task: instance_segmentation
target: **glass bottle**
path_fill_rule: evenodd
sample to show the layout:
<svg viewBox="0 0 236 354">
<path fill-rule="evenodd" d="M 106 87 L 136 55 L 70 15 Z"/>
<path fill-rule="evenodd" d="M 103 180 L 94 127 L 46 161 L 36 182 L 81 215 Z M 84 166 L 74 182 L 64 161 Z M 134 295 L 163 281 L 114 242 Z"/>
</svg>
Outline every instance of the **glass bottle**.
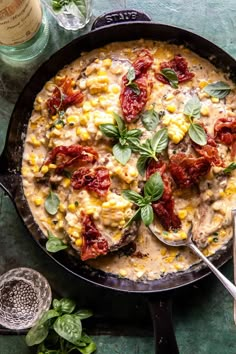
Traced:
<svg viewBox="0 0 236 354">
<path fill-rule="evenodd" d="M 49 33 L 48 25 L 46 17 L 41 6 L 40 0 L 0 0 L 0 52 L 2 59 L 6 61 L 9 59 L 16 61 L 23 61 L 32 59 L 41 53 L 46 46 L 48 41 Z"/>
</svg>

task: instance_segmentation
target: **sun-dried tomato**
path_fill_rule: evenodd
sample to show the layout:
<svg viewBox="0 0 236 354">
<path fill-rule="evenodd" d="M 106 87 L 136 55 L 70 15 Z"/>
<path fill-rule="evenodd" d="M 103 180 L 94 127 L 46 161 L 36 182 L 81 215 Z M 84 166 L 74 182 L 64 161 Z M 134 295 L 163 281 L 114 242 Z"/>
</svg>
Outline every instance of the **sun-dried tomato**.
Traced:
<svg viewBox="0 0 236 354">
<path fill-rule="evenodd" d="M 153 58 L 151 54 L 148 50 L 142 50 L 138 55 L 137 60 L 133 63 L 133 67 L 135 71 L 135 78 L 133 82 L 138 88 L 140 92 L 139 94 L 135 93 L 130 86 L 127 86 L 128 81 L 127 74 L 123 76 L 122 81 L 122 87 L 120 97 L 120 101 L 123 113 L 125 120 L 129 123 L 135 120 L 144 107 L 147 101 L 150 94 L 152 88 L 152 84 L 151 80 L 149 80 L 147 72 L 151 66 L 153 62 Z"/>
<path fill-rule="evenodd" d="M 106 255 L 108 252 L 108 244 L 107 240 L 103 237 L 97 228 L 92 217 L 93 216 L 88 215 L 83 212 L 81 213 L 82 223 L 82 238 L 83 242 L 80 251 L 81 260 L 85 261 L 89 259 L 96 258 L 101 255 Z"/>
<path fill-rule="evenodd" d="M 180 55 L 175 55 L 174 59 L 171 60 L 167 62 L 162 62 L 160 65 L 160 70 L 162 70 L 168 68 L 172 69 L 176 74 L 178 79 L 179 83 L 184 82 L 190 80 L 194 77 L 194 73 L 190 72 L 188 66 L 188 64 L 185 58 L 184 58 Z M 169 84 L 169 81 L 160 73 L 156 73 L 155 75 L 156 79 L 160 81 L 165 84 Z"/>
<path fill-rule="evenodd" d="M 215 140 L 220 143 L 230 146 L 231 146 L 231 154 L 232 158 L 234 158 L 236 154 L 236 117 L 228 117 L 226 118 L 221 118 L 216 121 L 214 128 Z"/>
<path fill-rule="evenodd" d="M 170 157 L 170 172 L 174 180 L 178 187 L 184 188 L 188 188 L 193 186 L 197 184 L 202 176 L 205 176 L 209 172 L 211 165 L 209 161 L 204 157 L 200 157 L 196 158 L 191 155 L 187 155 L 183 153 L 179 153 Z"/>
<path fill-rule="evenodd" d="M 78 144 L 76 145 L 64 146 L 60 146 L 56 147 L 51 151 L 50 152 L 48 157 L 45 163 L 47 165 L 51 163 L 53 163 L 57 165 L 56 172 L 61 172 L 64 168 L 72 165 L 79 162 L 85 163 L 83 162 L 94 163 L 98 158 L 98 153 L 92 147 L 84 146 Z"/>
<path fill-rule="evenodd" d="M 215 141 L 207 132 L 205 128 L 204 128 L 206 132 L 207 136 L 207 144 L 203 146 L 201 146 L 193 142 L 192 141 L 192 145 L 198 154 L 204 157 L 211 165 L 220 166 L 224 166 L 224 162 L 222 160 L 219 155 L 219 151 L 218 151 L 216 142 Z"/>
<path fill-rule="evenodd" d="M 72 86 L 72 79 L 70 78 L 65 78 L 65 80 L 63 81 L 59 87 L 55 87 L 51 97 L 46 102 L 48 110 L 50 115 L 53 115 L 60 111 L 66 110 L 68 107 L 74 104 L 78 104 L 82 102 L 84 97 L 83 93 L 82 92 L 78 90 L 74 90 Z"/>
<path fill-rule="evenodd" d="M 71 183 L 73 188 L 78 190 L 79 189 L 84 188 L 89 191 L 93 191 L 99 195 L 99 196 L 104 197 L 107 193 L 110 187 L 111 183 L 109 172 L 107 168 L 105 167 L 97 167 L 91 170 L 88 168 L 84 167 L 80 167 L 78 170 L 73 173 Z"/>
<path fill-rule="evenodd" d="M 162 178 L 164 186 L 164 191 L 162 197 L 156 202 L 152 203 L 152 206 L 155 213 L 163 227 L 167 230 L 174 229 L 179 229 L 181 226 L 181 222 L 179 218 L 175 213 L 174 208 L 175 205 L 173 196 L 172 195 L 171 181 L 170 178 L 166 172 L 167 168 L 166 163 L 160 160 L 156 161 L 152 159 L 148 165 L 146 173 L 147 179 L 155 172 L 159 172 Z"/>
</svg>

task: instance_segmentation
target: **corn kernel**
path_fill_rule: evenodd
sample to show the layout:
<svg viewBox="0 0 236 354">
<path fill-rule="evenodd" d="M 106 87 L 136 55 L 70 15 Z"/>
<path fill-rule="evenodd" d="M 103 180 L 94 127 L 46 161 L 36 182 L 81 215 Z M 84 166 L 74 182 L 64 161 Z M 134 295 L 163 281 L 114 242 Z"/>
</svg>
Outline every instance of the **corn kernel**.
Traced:
<svg viewBox="0 0 236 354">
<path fill-rule="evenodd" d="M 78 238 L 75 242 L 76 246 L 81 247 L 83 243 L 83 239 L 82 238 Z"/>
<path fill-rule="evenodd" d="M 184 240 L 185 239 L 187 239 L 187 235 L 186 232 L 182 231 L 179 231 L 178 234 L 179 237 Z"/>
<path fill-rule="evenodd" d="M 75 115 L 69 115 L 71 116 L 67 117 L 67 119 L 66 119 L 68 124 L 75 124 L 79 122 L 79 117 Z"/>
<path fill-rule="evenodd" d="M 42 174 L 46 174 L 47 173 L 49 169 L 47 165 L 43 165 L 40 171 Z"/>
<path fill-rule="evenodd" d="M 74 203 L 72 203 L 68 205 L 68 210 L 73 213 L 74 212 L 76 211 L 76 207 Z"/>
<path fill-rule="evenodd" d="M 48 168 L 51 169 L 56 169 L 57 167 L 57 165 L 56 164 L 52 164 L 52 163 L 48 165 Z"/>
<path fill-rule="evenodd" d="M 91 105 L 89 101 L 86 101 L 83 105 L 83 110 L 84 112 L 88 112 L 91 111 L 92 106 Z"/>
<path fill-rule="evenodd" d="M 172 94 L 168 94 L 167 96 L 166 94 L 165 100 L 168 101 L 172 100 L 174 97 L 174 95 Z"/>
<path fill-rule="evenodd" d="M 160 252 L 162 256 L 165 256 L 167 252 L 167 249 L 166 248 L 162 248 Z"/>
<path fill-rule="evenodd" d="M 222 237 L 226 236 L 226 231 L 225 230 L 221 230 L 219 233 L 220 236 Z"/>
<path fill-rule="evenodd" d="M 35 197 L 33 201 L 35 202 L 33 203 L 37 206 L 39 206 L 43 203 L 43 199 L 40 197 Z"/>
<path fill-rule="evenodd" d="M 168 112 L 173 113 L 176 111 L 176 106 L 174 105 L 167 105 L 166 109 L 167 109 Z"/>
<path fill-rule="evenodd" d="M 103 65 L 107 68 L 109 68 L 111 66 L 112 62 L 113 61 L 109 58 L 107 58 L 103 60 Z"/>
<path fill-rule="evenodd" d="M 61 203 L 59 205 L 59 210 L 62 214 L 63 213 L 66 211 L 66 207 L 65 204 Z"/>
<path fill-rule="evenodd" d="M 187 210 L 185 209 L 180 210 L 178 211 L 178 215 L 181 220 L 185 219 L 187 215 Z"/>
<path fill-rule="evenodd" d="M 32 167 L 32 171 L 35 173 L 39 172 L 39 167 L 36 165 Z"/>
<path fill-rule="evenodd" d="M 63 220 L 60 220 L 57 225 L 57 228 L 60 229 L 64 228 L 64 224 Z"/>
<path fill-rule="evenodd" d="M 208 85 L 208 82 L 204 80 L 200 81 L 198 85 L 200 89 L 202 89 Z"/>
<path fill-rule="evenodd" d="M 93 107 L 96 107 L 98 104 L 98 99 L 92 99 L 90 102 Z"/>
<path fill-rule="evenodd" d="M 82 132 L 81 131 L 80 137 L 82 141 L 86 141 L 89 140 L 90 136 L 88 132 L 86 131 Z"/>
<path fill-rule="evenodd" d="M 123 277 L 127 276 L 127 271 L 124 269 L 120 269 L 119 274 L 119 275 Z"/>
<path fill-rule="evenodd" d="M 209 116 L 209 107 L 204 105 L 201 107 L 201 111 L 200 111 L 203 116 Z"/>
<path fill-rule="evenodd" d="M 121 220 L 119 224 L 120 226 L 124 226 L 126 224 L 125 220 Z"/>
<path fill-rule="evenodd" d="M 39 140 L 37 139 L 36 138 L 34 135 L 32 135 L 30 141 L 29 140 L 30 144 L 31 144 L 35 147 L 39 147 L 41 144 Z"/>
<path fill-rule="evenodd" d="M 183 270 L 183 265 L 181 264 L 175 264 L 175 269 L 179 271 L 182 270 Z"/>
<path fill-rule="evenodd" d="M 211 236 L 207 238 L 208 243 L 214 242 L 213 241 L 213 237 Z"/>
<path fill-rule="evenodd" d="M 215 97 L 211 97 L 212 104 L 213 103 L 219 103 L 219 98 Z"/>
<path fill-rule="evenodd" d="M 79 126 L 76 130 L 76 135 L 79 136 L 80 136 L 81 132 L 81 128 Z"/>
<path fill-rule="evenodd" d="M 111 88 L 111 92 L 115 94 L 121 93 L 120 92 L 120 87 L 117 85 L 113 85 Z"/>
<path fill-rule="evenodd" d="M 99 70 L 97 73 L 98 76 L 106 76 L 107 75 L 106 71 Z"/>
<path fill-rule="evenodd" d="M 64 188 L 68 188 L 70 186 L 71 182 L 72 181 L 68 178 L 63 178 L 62 183 L 62 184 Z"/>
</svg>

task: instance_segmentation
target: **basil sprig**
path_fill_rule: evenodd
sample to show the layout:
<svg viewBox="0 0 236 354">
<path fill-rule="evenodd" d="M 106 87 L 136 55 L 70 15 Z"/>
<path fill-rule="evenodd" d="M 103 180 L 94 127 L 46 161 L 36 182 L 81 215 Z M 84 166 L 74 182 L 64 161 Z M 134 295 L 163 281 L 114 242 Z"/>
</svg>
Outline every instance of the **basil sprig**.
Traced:
<svg viewBox="0 0 236 354">
<path fill-rule="evenodd" d="M 48 239 L 46 243 L 46 247 L 47 251 L 52 252 L 50 253 L 55 253 L 62 250 L 66 249 L 68 246 L 62 240 L 55 236 L 48 230 L 47 232 L 48 234 Z"/>
<path fill-rule="evenodd" d="M 113 147 L 113 154 L 117 161 L 124 165 L 127 163 L 131 156 L 132 151 L 130 147 L 130 144 L 134 139 L 138 139 L 141 135 L 142 134 L 141 130 L 137 129 L 127 130 L 127 129 L 123 120 L 118 114 L 114 113 L 113 114 L 116 121 L 116 124 L 102 124 L 98 127 L 104 135 L 110 138 L 112 138 L 118 141 Z"/>
<path fill-rule="evenodd" d="M 72 299 L 64 298 L 60 300 L 54 299 L 53 302 L 53 308 L 45 312 L 41 318 L 37 322 L 29 331 L 26 336 L 26 345 L 31 346 L 38 345 L 37 353 L 48 353 L 67 354 L 73 351 L 75 351 L 86 354 L 92 354 L 96 349 L 96 345 L 92 339 L 82 330 L 82 324 L 81 320 L 92 316 L 92 312 L 90 310 L 82 309 L 76 311 L 76 304 Z"/>
<path fill-rule="evenodd" d="M 221 99 L 225 98 L 230 92 L 231 91 L 231 87 L 226 83 L 222 81 L 219 81 L 208 85 L 204 87 L 203 91 L 207 93 L 208 95 Z"/>
<path fill-rule="evenodd" d="M 144 186 L 144 196 L 141 195 L 131 190 L 124 190 L 122 193 L 123 197 L 138 206 L 137 210 L 133 216 L 128 222 L 125 226 L 126 227 L 132 222 L 137 219 L 141 218 L 145 225 L 148 226 L 152 223 L 154 218 L 154 214 L 152 206 L 152 202 L 159 200 L 162 196 L 164 189 L 163 181 L 159 173 L 155 172 L 147 181 Z"/>
<path fill-rule="evenodd" d="M 126 77 L 128 81 L 129 82 L 125 85 L 128 86 L 129 86 L 136 95 L 139 95 L 140 93 L 140 89 L 137 83 L 134 82 L 135 78 L 136 74 L 135 76 L 135 71 L 134 67 L 131 66 L 128 71 Z"/>
<path fill-rule="evenodd" d="M 223 171 L 225 174 L 229 174 L 230 173 L 234 170 L 236 169 L 236 162 L 233 162 L 227 166 Z"/>
<path fill-rule="evenodd" d="M 156 133 L 155 133 L 151 139 L 148 139 L 142 144 L 141 145 L 138 139 L 133 139 L 130 144 L 132 151 L 136 152 L 140 154 L 140 156 L 137 162 L 137 167 L 139 174 L 143 176 L 144 175 L 147 163 L 150 158 L 157 160 L 157 159 L 156 155 L 160 153 L 164 150 L 165 150 L 168 144 L 168 133 L 166 128 L 162 128 Z"/>
<path fill-rule="evenodd" d="M 194 96 L 185 104 L 183 113 L 189 118 L 190 122 L 190 126 L 188 132 L 189 135 L 192 141 L 201 146 L 203 146 L 207 144 L 207 137 L 204 128 L 200 125 L 196 123 L 194 123 L 192 119 L 195 118 L 200 118 L 201 103 L 197 96 Z"/>
<path fill-rule="evenodd" d="M 165 77 L 173 88 L 177 89 L 178 87 L 178 85 L 179 81 L 175 71 L 170 68 L 165 68 L 161 70 L 161 74 Z"/>
<path fill-rule="evenodd" d="M 74 3 L 78 8 L 78 9 L 85 18 L 86 16 L 86 0 L 52 0 L 52 7 L 54 11 L 59 11 L 65 6 L 71 4 L 69 3 Z"/>
<path fill-rule="evenodd" d="M 155 111 L 154 106 L 153 104 L 153 107 L 150 109 L 143 112 L 140 116 L 143 126 L 149 131 L 154 131 L 156 128 L 160 120 L 160 117 L 157 111 Z"/>
<path fill-rule="evenodd" d="M 56 193 L 55 193 L 51 191 L 50 190 L 49 194 L 46 199 L 45 202 L 44 207 L 45 205 L 45 210 L 51 215 L 55 215 L 57 213 L 60 202 L 60 200 Z"/>
</svg>

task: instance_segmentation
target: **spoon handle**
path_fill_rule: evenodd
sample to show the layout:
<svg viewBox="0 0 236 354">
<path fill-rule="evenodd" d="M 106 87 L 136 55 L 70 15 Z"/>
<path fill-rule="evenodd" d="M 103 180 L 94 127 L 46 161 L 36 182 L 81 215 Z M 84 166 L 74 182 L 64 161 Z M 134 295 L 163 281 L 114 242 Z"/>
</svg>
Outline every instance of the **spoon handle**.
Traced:
<svg viewBox="0 0 236 354">
<path fill-rule="evenodd" d="M 188 244 L 189 248 L 203 260 L 208 266 L 211 270 L 218 278 L 225 287 L 233 297 L 236 301 L 236 286 L 229 280 L 212 264 L 207 257 L 205 257 L 195 244 L 193 244 L 192 242 Z"/>
</svg>

